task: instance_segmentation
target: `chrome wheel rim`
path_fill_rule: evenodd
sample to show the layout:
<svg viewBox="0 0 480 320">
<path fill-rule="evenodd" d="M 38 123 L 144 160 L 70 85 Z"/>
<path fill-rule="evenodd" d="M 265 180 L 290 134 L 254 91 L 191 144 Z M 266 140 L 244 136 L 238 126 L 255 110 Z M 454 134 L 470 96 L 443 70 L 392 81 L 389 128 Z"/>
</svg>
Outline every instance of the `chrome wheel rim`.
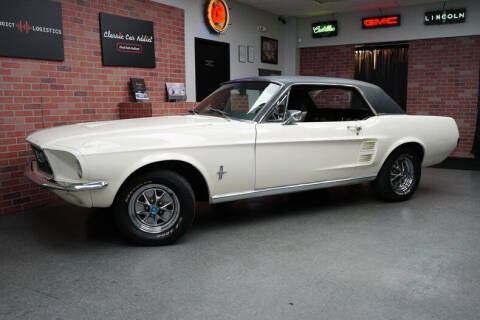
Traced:
<svg viewBox="0 0 480 320">
<path fill-rule="evenodd" d="M 129 214 L 130 218 L 136 227 L 141 230 L 150 233 L 159 233 L 168 230 L 178 221 L 180 213 L 180 205 L 177 195 L 169 188 L 163 185 L 157 184 L 148 184 L 136 190 L 130 199 L 129 206 Z"/>
<path fill-rule="evenodd" d="M 414 185 L 414 178 L 415 180 L 414 171 L 414 166 L 413 162 L 409 156 L 405 155 L 400 155 L 402 156 L 398 157 L 392 166 L 390 173 L 390 183 L 394 192 L 399 195 L 405 195 L 411 192 Z"/>
</svg>

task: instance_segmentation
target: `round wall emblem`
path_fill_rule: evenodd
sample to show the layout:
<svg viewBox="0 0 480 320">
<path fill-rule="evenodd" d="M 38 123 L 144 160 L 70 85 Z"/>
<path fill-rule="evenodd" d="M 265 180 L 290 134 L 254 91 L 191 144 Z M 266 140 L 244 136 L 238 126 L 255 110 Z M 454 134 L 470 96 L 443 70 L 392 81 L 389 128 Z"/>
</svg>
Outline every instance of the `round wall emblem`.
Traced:
<svg viewBox="0 0 480 320">
<path fill-rule="evenodd" d="M 225 0 L 209 0 L 207 8 L 207 18 L 209 26 L 216 32 L 220 33 L 224 32 L 227 28 L 229 23 L 229 10 Z"/>
</svg>

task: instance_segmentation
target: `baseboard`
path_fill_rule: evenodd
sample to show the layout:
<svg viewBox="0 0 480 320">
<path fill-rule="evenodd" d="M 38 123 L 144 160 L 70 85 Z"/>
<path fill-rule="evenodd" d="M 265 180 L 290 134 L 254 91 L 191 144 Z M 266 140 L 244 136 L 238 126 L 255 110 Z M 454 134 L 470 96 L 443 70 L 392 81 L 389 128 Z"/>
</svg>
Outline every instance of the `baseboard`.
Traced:
<svg viewBox="0 0 480 320">
<path fill-rule="evenodd" d="M 441 163 L 433 166 L 431 167 L 438 168 L 450 169 L 465 170 L 479 170 L 480 172 L 480 159 L 463 158 L 453 157 L 449 157 Z"/>
</svg>

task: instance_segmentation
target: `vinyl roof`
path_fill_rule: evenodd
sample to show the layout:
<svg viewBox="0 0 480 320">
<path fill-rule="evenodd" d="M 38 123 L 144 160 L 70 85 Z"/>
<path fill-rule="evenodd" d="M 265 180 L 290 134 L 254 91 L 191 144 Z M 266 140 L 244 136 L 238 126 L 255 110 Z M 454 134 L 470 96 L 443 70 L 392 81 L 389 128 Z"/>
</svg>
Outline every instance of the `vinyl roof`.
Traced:
<svg viewBox="0 0 480 320">
<path fill-rule="evenodd" d="M 343 78 L 307 76 L 262 76 L 260 77 L 252 77 L 236 79 L 226 82 L 229 83 L 251 81 L 264 81 L 281 83 L 288 86 L 296 84 L 308 84 L 350 86 L 354 87 L 361 91 L 361 92 L 379 115 L 384 114 L 405 114 L 405 112 L 394 100 L 379 87 L 370 83 L 362 81 Z"/>
</svg>

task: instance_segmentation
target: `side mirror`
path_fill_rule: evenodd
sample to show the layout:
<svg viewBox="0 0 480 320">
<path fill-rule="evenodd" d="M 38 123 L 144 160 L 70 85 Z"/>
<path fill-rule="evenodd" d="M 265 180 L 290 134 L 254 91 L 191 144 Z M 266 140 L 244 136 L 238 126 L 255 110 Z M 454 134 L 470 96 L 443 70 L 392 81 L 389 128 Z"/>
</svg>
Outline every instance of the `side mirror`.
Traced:
<svg viewBox="0 0 480 320">
<path fill-rule="evenodd" d="M 282 124 L 283 125 L 291 125 L 297 122 L 301 121 L 302 117 L 302 111 L 298 110 L 288 110 L 286 117 L 286 118 Z"/>
</svg>

